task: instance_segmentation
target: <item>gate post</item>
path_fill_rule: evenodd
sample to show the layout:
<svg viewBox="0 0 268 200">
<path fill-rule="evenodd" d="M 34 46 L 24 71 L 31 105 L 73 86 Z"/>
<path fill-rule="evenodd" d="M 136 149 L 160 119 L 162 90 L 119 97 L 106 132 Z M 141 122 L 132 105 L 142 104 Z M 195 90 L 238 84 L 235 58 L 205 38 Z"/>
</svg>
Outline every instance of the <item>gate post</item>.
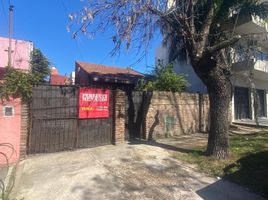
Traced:
<svg viewBox="0 0 268 200">
<path fill-rule="evenodd" d="M 21 160 L 25 158 L 27 153 L 27 150 L 28 146 L 26 145 L 29 145 L 28 140 L 29 135 L 31 127 L 29 121 L 30 123 L 29 114 L 30 110 L 28 104 L 24 102 L 21 101 L 21 122 L 20 139 L 20 158 Z"/>
<path fill-rule="evenodd" d="M 114 93 L 114 127 L 113 144 L 123 143 L 125 140 L 125 103 L 125 92 L 121 90 L 117 89 L 116 89 Z"/>
</svg>

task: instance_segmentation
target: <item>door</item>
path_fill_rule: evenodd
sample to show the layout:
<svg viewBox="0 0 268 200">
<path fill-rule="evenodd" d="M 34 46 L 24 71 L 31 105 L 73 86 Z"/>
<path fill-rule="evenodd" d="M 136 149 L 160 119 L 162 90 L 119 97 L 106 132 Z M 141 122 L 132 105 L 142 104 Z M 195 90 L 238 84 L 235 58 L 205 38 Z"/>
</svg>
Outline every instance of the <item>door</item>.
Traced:
<svg viewBox="0 0 268 200">
<path fill-rule="evenodd" d="M 235 115 L 235 119 L 246 119 L 250 118 L 250 111 L 249 113 L 250 104 L 249 97 L 250 99 L 249 93 L 249 89 L 247 88 L 239 87 L 235 87 L 234 94 L 234 99 Z"/>
<path fill-rule="evenodd" d="M 114 92 L 110 91 L 109 106 L 109 116 L 107 117 L 92 118 L 84 119 L 79 119 L 78 124 L 78 140 L 77 147 L 80 148 L 97 147 L 95 146 L 107 145 L 112 143 L 113 123 L 113 119 L 114 115 L 113 111 L 114 103 L 114 98 L 113 93 Z"/>
<path fill-rule="evenodd" d="M 266 97 L 265 99 L 265 91 L 263 90 L 259 90 L 258 88 L 257 93 L 259 98 L 257 99 L 259 100 L 258 104 L 259 108 L 258 107 L 259 113 L 259 117 L 266 117 L 266 113 L 265 102 Z"/>
</svg>

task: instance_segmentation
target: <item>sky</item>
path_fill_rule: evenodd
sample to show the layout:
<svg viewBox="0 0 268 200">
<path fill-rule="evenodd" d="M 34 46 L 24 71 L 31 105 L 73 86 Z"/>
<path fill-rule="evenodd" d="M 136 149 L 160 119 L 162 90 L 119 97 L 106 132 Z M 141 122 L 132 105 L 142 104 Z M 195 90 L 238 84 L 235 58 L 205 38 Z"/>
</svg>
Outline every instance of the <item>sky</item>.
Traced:
<svg viewBox="0 0 268 200">
<path fill-rule="evenodd" d="M 113 49 L 113 44 L 111 38 L 112 32 L 107 31 L 106 33 L 100 35 L 93 39 L 89 39 L 81 34 L 77 39 L 72 39 L 71 33 L 67 32 L 66 27 L 68 24 L 68 14 L 79 11 L 81 7 L 81 0 L 10 0 L 12 5 L 14 5 L 13 18 L 13 29 L 12 38 L 27 40 L 33 42 L 35 47 L 40 49 L 50 61 L 59 71 L 62 75 L 69 75 L 71 71 L 74 71 L 75 63 L 76 60 L 119 67 L 131 67 L 136 70 L 145 73 L 149 72 L 155 64 L 155 50 L 161 43 L 161 38 L 160 34 L 155 34 L 157 35 L 153 41 L 147 55 L 141 62 L 137 63 L 136 62 L 139 58 L 133 50 L 127 51 L 123 48 L 120 52 L 120 55 L 112 57 L 108 54 Z M 0 36 L 8 37 L 8 12 L 9 0 L 0 0 Z"/>
</svg>

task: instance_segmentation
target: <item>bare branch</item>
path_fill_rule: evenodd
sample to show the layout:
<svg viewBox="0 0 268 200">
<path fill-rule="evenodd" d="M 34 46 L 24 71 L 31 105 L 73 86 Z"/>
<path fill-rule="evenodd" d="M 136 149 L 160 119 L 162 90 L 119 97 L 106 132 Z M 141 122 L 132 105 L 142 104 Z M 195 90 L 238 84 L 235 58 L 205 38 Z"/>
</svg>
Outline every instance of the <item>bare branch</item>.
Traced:
<svg viewBox="0 0 268 200">
<path fill-rule="evenodd" d="M 190 26 L 187 20 L 187 19 L 186 15 L 179 13 L 181 14 L 175 14 L 174 12 L 174 16 L 178 21 L 181 25 L 181 27 L 183 31 L 183 33 L 181 33 L 185 36 L 186 42 L 186 43 L 189 49 L 187 49 L 193 51 L 196 47 L 196 43 L 194 37 L 194 35 Z"/>
<path fill-rule="evenodd" d="M 190 14 L 189 18 L 190 16 L 190 20 L 189 24 L 190 22 L 191 31 L 194 35 L 196 34 L 195 21 L 195 10 L 196 0 L 190 0 L 190 5 L 189 3 L 190 8 L 189 9 Z"/>
<path fill-rule="evenodd" d="M 240 35 L 237 35 L 229 39 L 219 43 L 216 45 L 208 48 L 207 51 L 209 54 L 213 54 L 218 51 L 220 51 L 220 50 L 230 46 L 234 44 L 239 41 L 241 37 Z"/>
<path fill-rule="evenodd" d="M 210 0 L 208 2 L 208 8 L 209 12 L 208 13 L 201 29 L 200 36 L 198 37 L 202 38 L 198 46 L 198 55 L 201 56 L 203 54 L 206 44 L 207 43 L 210 30 L 211 25 L 213 21 L 214 15 L 214 7 L 213 2 L 214 1 Z"/>
</svg>

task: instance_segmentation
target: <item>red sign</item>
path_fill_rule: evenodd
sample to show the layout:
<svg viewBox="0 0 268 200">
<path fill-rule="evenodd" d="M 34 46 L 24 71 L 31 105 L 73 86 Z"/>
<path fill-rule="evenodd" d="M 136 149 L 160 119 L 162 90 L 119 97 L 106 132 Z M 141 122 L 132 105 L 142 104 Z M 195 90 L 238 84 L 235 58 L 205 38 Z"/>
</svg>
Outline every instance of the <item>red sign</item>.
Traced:
<svg viewBox="0 0 268 200">
<path fill-rule="evenodd" d="M 87 88 L 80 88 L 79 93 L 79 117 L 80 119 L 91 118 L 108 118 L 109 116 L 109 106 L 110 90 L 105 89 Z"/>
</svg>

